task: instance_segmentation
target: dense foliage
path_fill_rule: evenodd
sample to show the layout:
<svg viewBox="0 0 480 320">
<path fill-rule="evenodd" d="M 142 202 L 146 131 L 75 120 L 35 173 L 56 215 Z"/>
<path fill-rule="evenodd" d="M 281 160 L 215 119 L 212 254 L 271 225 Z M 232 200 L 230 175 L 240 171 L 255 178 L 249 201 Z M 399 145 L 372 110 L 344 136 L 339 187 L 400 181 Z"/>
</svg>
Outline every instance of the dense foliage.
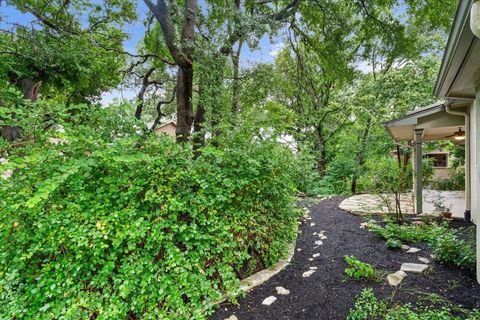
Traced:
<svg viewBox="0 0 480 320">
<path fill-rule="evenodd" d="M 53 144 L 46 137 L 24 148 L 13 149 L 1 171 L 8 169 L 15 171 L 12 177 L 0 180 L 2 218 L 0 222 L 0 301 L 2 318 L 69 319 L 123 319 L 130 317 L 149 319 L 181 319 L 202 318 L 209 302 L 216 300 L 223 294 L 236 292 L 239 276 L 277 262 L 295 235 L 297 213 L 292 207 L 291 152 L 275 142 L 257 139 L 249 130 L 239 129 L 217 140 L 216 146 L 207 145 L 200 156 L 195 158 L 191 149 L 168 138 L 144 137 L 135 134 L 135 121 L 124 121 L 117 111 L 103 110 L 99 121 L 64 123 L 64 132 L 56 134 L 61 143 Z M 129 124 L 123 132 L 119 130 L 122 123 Z"/>
</svg>

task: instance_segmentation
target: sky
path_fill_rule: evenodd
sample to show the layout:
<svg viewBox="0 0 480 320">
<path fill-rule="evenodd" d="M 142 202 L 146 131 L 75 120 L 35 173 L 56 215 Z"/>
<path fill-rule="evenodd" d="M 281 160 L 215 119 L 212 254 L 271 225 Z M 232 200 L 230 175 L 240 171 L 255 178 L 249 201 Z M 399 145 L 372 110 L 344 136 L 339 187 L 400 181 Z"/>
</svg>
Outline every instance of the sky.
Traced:
<svg viewBox="0 0 480 320">
<path fill-rule="evenodd" d="M 240 62 L 241 66 L 246 67 L 260 63 L 270 63 L 274 61 L 276 57 L 285 46 L 284 37 L 278 36 L 272 39 L 266 35 L 261 38 L 257 47 L 253 49 L 246 44 L 242 47 Z M 148 9 L 143 1 L 138 1 L 137 12 L 138 17 L 136 22 L 125 26 L 124 31 L 129 35 L 129 39 L 124 42 L 124 46 L 125 50 L 132 53 L 136 53 L 136 44 L 141 41 L 145 32 L 145 27 L 143 23 L 146 16 Z M 30 14 L 25 14 L 20 12 L 12 6 L 8 5 L 8 1 L 4 1 L 0 0 L 0 29 L 4 29 L 11 28 L 12 23 L 19 23 L 23 25 L 28 24 L 36 19 Z M 102 104 L 106 105 L 111 102 L 116 98 L 121 98 L 131 99 L 137 94 L 136 90 L 118 88 L 102 94 Z M 363 71 L 368 71 L 369 66 L 365 65 L 359 65 L 358 68 Z"/>
</svg>

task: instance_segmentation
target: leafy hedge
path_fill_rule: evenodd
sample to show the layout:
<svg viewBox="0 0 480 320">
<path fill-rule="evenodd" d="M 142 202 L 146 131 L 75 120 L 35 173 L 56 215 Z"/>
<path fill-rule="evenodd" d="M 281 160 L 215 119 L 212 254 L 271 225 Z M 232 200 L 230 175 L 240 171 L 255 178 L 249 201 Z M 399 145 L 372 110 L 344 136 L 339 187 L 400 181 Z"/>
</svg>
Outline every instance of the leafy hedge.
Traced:
<svg viewBox="0 0 480 320">
<path fill-rule="evenodd" d="M 101 140 L 81 133 L 77 130 L 64 135 L 66 143 L 51 146 L 47 141 L 24 149 L 16 155 L 9 155 L 9 163 L 0 167 L 0 171 L 9 168 L 15 171 L 10 179 L 0 179 L 0 294 L 0 319 L 200 319 L 205 317 L 206 306 L 226 292 L 233 292 L 238 288 L 240 271 L 250 264 L 271 265 L 284 255 L 287 244 L 292 241 L 298 213 L 293 209 L 293 182 L 290 174 L 293 170 L 290 152 L 274 142 L 257 140 L 251 134 L 231 134 L 218 142 L 218 146 L 207 146 L 196 160 L 189 147 L 178 145 L 168 138 L 151 137 L 145 140 L 134 136 Z"/>
</svg>

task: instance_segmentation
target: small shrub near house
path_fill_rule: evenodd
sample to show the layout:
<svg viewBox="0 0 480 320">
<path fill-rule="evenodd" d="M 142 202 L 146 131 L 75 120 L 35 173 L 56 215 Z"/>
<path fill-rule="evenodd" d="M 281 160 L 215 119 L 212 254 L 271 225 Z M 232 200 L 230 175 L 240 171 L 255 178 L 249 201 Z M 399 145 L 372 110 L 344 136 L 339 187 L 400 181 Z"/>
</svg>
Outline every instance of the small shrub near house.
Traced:
<svg viewBox="0 0 480 320">
<path fill-rule="evenodd" d="M 206 146 L 201 156 L 195 159 L 190 148 L 167 138 L 148 137 L 110 132 L 96 132 L 78 122 L 78 126 L 67 127 L 63 136 L 65 143 L 53 145 L 44 140 L 9 154 L 9 162 L 1 168 L 15 170 L 10 179 L 0 179 L 0 306 L 1 319 L 203 319 L 208 304 L 227 292 L 234 292 L 238 286 L 240 272 L 248 263 L 262 267 L 271 265 L 284 255 L 287 245 L 294 239 L 297 213 L 292 207 L 291 152 L 274 142 L 257 140 L 248 131 L 230 133 L 217 141 L 217 146 Z"/>
<path fill-rule="evenodd" d="M 416 225 L 406 224 L 400 225 L 393 223 L 388 223 L 383 227 L 374 223 L 370 223 L 368 229 L 386 241 L 387 248 L 396 249 L 400 248 L 402 243 L 427 242 L 430 246 L 437 261 L 467 269 L 474 270 L 476 265 L 475 239 L 474 234 L 475 231 L 473 227 L 456 229 L 450 228 L 447 223 L 434 223 L 422 225 Z"/>
<path fill-rule="evenodd" d="M 375 295 L 371 288 L 365 288 L 357 297 L 355 303 L 354 308 L 350 309 L 347 320 L 365 320 L 374 319 L 397 320 L 411 319 L 414 320 L 475 320 L 480 318 L 480 313 L 477 309 L 472 311 L 462 309 L 455 307 L 448 303 L 446 305 L 436 308 L 429 306 L 424 307 L 420 306 L 415 307 L 410 304 L 400 305 L 387 300 L 379 300 Z"/>
</svg>

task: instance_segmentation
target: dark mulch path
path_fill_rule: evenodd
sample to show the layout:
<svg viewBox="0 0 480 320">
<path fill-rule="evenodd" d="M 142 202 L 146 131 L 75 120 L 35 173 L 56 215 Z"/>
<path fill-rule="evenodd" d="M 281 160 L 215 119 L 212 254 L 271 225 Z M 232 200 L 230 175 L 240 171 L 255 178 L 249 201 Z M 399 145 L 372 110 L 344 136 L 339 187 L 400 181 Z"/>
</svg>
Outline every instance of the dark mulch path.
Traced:
<svg viewBox="0 0 480 320">
<path fill-rule="evenodd" d="M 316 204 L 307 205 L 311 211 L 312 220 L 303 221 L 296 248 L 302 248 L 301 252 L 296 251 L 292 263 L 262 286 L 255 288 L 244 298 L 239 298 L 238 305 L 224 303 L 210 319 L 225 319 L 234 314 L 241 320 L 254 319 L 271 320 L 288 319 L 346 319 L 349 309 L 353 307 L 355 298 L 363 288 L 372 287 L 378 297 L 385 298 L 393 297 L 399 303 L 415 303 L 427 298 L 427 293 L 434 293 L 468 309 L 480 308 L 480 287 L 470 272 L 432 262 L 432 270 L 420 275 L 409 273 L 402 283 L 400 288 L 394 290 L 385 281 L 381 282 L 346 280 L 344 270 L 347 266 L 343 259 L 343 255 L 354 255 L 359 259 L 373 265 L 378 270 L 393 272 L 399 270 L 402 263 L 407 262 L 421 263 L 417 257 L 430 257 L 431 252 L 426 244 L 418 243 L 413 246 L 423 249 L 416 254 L 408 254 L 404 251 L 395 251 L 387 249 L 384 242 L 366 230 L 359 228 L 362 218 L 347 213 L 337 208 L 343 198 L 335 197 Z M 314 243 L 319 237 L 312 233 L 325 230 L 326 239 L 321 246 L 316 249 Z M 274 295 L 279 299 L 270 306 L 265 306 L 260 303 L 269 295 Z M 275 286 L 282 286 L 291 291 L 288 296 L 276 295 Z M 319 268 L 308 278 L 303 278 L 302 273 L 308 270 L 311 265 Z M 315 253 L 321 254 L 312 261 L 307 260 Z M 314 227 L 309 226 L 311 222 L 317 223 Z M 423 304 L 430 304 L 429 299 Z"/>
</svg>

